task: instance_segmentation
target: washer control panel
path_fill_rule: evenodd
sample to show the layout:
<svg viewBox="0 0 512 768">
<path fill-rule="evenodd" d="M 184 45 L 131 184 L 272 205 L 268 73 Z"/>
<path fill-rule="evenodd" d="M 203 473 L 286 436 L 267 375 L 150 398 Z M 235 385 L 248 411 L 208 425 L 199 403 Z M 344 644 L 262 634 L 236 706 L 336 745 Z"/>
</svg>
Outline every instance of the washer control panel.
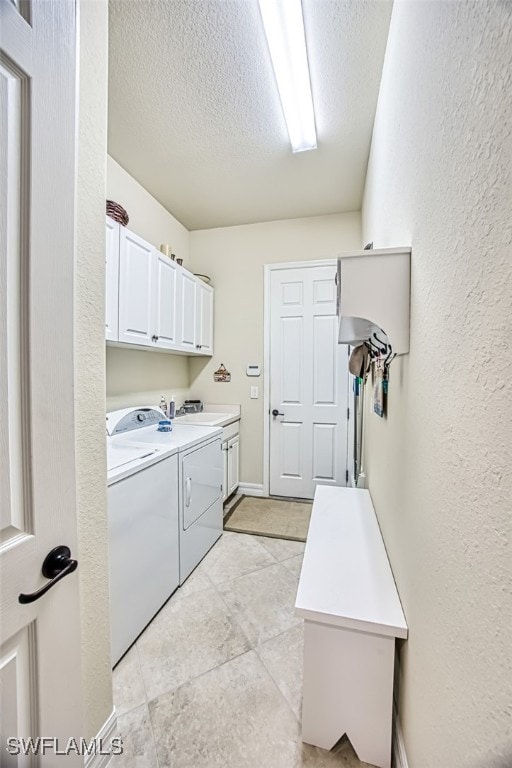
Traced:
<svg viewBox="0 0 512 768">
<path fill-rule="evenodd" d="M 140 407 L 142 408 L 125 409 L 107 414 L 107 433 L 111 436 L 117 435 L 141 428 L 152 426 L 158 426 L 158 422 L 166 417 L 160 409 L 148 407 Z"/>
</svg>

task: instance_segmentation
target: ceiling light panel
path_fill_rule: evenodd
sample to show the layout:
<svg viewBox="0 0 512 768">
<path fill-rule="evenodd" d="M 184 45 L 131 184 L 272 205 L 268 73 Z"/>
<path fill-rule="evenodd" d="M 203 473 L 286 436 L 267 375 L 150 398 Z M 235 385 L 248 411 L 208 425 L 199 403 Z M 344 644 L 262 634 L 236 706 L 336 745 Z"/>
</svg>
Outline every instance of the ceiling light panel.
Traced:
<svg viewBox="0 0 512 768">
<path fill-rule="evenodd" d="M 317 148 L 316 129 L 310 81 L 303 18 L 301 0 L 258 0 L 274 71 L 293 153 Z"/>
</svg>

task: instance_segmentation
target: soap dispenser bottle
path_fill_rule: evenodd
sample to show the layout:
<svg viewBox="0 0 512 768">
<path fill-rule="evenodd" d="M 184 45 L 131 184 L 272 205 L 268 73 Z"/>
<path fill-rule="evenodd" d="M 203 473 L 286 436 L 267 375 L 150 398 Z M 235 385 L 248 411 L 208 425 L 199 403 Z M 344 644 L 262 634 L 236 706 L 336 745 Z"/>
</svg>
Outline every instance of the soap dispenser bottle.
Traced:
<svg viewBox="0 0 512 768">
<path fill-rule="evenodd" d="M 161 397 L 160 404 L 160 408 L 163 412 L 166 417 L 168 414 L 167 406 L 167 402 L 163 394 Z"/>
</svg>

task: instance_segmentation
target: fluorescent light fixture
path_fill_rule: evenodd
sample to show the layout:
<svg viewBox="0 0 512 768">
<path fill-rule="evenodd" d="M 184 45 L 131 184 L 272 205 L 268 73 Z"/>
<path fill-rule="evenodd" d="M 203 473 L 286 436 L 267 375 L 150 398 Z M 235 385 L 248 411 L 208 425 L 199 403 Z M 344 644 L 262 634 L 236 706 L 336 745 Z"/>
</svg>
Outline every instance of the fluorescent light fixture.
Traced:
<svg viewBox="0 0 512 768">
<path fill-rule="evenodd" d="M 307 56 L 301 0 L 259 0 L 259 4 L 285 119 L 293 152 L 299 152 L 317 148 L 316 131 Z"/>
</svg>

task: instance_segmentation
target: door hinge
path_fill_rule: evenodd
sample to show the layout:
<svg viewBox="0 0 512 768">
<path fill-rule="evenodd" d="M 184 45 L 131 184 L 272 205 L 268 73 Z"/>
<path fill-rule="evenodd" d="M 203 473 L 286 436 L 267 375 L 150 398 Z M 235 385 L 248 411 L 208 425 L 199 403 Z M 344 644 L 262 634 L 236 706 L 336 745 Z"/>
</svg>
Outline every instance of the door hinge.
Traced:
<svg viewBox="0 0 512 768">
<path fill-rule="evenodd" d="M 350 408 L 347 408 L 347 419 L 349 422 L 350 418 Z"/>
<path fill-rule="evenodd" d="M 347 468 L 346 473 L 346 483 L 348 486 L 349 478 L 349 472 Z"/>
</svg>

